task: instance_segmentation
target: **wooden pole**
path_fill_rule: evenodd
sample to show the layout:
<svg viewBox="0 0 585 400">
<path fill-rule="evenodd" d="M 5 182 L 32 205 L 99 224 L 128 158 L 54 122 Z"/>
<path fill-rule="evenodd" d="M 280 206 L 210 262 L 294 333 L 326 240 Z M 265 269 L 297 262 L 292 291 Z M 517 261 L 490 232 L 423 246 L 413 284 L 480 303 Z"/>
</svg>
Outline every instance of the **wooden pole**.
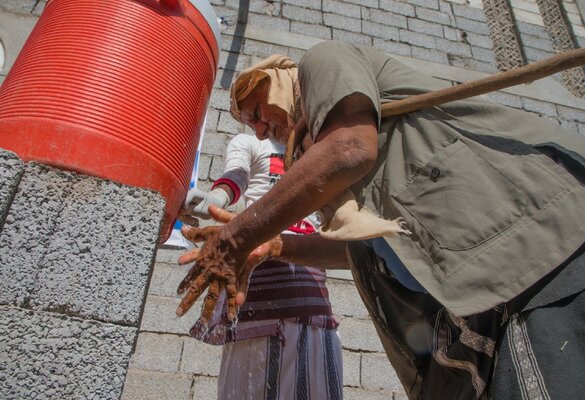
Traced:
<svg viewBox="0 0 585 400">
<path fill-rule="evenodd" d="M 402 100 L 393 101 L 382 105 L 382 117 L 394 116 L 438 105 L 479 95 L 524 83 L 531 82 L 564 70 L 580 66 L 585 64 L 585 48 L 567 51 L 534 63 L 507 71 L 439 90 L 413 96 Z"/>
</svg>

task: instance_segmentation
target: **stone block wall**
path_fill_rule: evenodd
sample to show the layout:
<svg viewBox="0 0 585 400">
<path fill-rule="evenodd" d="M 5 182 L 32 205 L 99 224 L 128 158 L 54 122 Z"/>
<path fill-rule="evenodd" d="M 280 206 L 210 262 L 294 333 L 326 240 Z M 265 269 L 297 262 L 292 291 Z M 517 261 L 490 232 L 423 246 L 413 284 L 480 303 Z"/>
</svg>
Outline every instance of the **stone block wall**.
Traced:
<svg viewBox="0 0 585 400">
<path fill-rule="evenodd" d="M 0 399 L 78 399 L 85 398 L 120 399 L 129 361 L 135 345 L 164 209 L 164 201 L 158 193 L 60 170 L 32 162 L 26 163 L 13 153 L 0 149 Z"/>
</svg>

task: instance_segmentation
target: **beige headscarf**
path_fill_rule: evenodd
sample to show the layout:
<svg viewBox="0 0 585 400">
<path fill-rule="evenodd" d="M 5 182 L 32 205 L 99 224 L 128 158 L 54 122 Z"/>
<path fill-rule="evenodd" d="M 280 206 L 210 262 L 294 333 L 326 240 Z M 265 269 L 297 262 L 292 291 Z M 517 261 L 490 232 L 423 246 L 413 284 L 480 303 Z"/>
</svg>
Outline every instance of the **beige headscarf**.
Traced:
<svg viewBox="0 0 585 400">
<path fill-rule="evenodd" d="M 250 93 L 259 83 L 265 79 L 270 79 L 270 85 L 268 99 L 268 104 L 275 105 L 287 112 L 289 116 L 293 116 L 295 111 L 294 86 L 298 78 L 298 74 L 297 64 L 287 56 L 275 54 L 269 57 L 255 65 L 241 72 L 231 86 L 230 92 L 231 102 L 231 113 L 234 118 L 241 122 L 241 114 L 237 103 L 246 98 Z"/>
</svg>

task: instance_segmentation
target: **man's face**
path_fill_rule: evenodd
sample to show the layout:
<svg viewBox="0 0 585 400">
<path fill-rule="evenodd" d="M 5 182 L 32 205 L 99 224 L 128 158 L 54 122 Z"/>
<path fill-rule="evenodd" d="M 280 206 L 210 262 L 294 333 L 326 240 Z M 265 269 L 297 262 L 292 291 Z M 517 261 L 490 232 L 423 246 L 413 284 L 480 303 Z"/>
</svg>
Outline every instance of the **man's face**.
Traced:
<svg viewBox="0 0 585 400">
<path fill-rule="evenodd" d="M 258 139 L 263 140 L 269 138 L 273 139 L 283 144 L 286 144 L 292 128 L 289 124 L 288 114 L 278 106 L 267 104 L 268 92 L 268 81 L 264 80 L 244 99 L 238 103 L 243 122 L 254 130 Z"/>
</svg>

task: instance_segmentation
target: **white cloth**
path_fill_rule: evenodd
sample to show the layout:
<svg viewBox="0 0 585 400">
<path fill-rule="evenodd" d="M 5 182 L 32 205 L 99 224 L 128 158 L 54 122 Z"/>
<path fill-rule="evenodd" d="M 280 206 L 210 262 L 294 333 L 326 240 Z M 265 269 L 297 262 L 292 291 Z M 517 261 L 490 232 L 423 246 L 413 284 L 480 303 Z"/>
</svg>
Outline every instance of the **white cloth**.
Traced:
<svg viewBox="0 0 585 400">
<path fill-rule="evenodd" d="M 218 400 L 259 400 L 268 399 L 281 400 L 314 399 L 324 400 L 333 399 L 342 399 L 343 391 L 343 375 L 341 341 L 337 331 L 321 329 L 288 322 L 283 322 L 280 336 L 262 337 L 224 344 L 218 383 Z"/>
</svg>

